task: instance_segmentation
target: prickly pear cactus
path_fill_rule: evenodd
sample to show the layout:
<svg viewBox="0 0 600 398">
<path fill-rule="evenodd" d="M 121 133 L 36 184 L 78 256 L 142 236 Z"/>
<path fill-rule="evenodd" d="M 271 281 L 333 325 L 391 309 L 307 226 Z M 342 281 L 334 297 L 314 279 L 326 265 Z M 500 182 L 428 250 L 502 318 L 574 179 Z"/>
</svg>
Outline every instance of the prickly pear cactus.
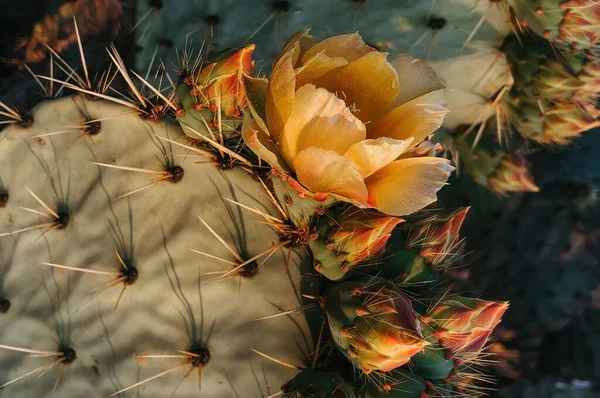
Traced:
<svg viewBox="0 0 600 398">
<path fill-rule="evenodd" d="M 182 130 L 166 123 L 146 123 L 126 107 L 76 96 L 42 103 L 31 112 L 33 123 L 29 128 L 14 127 L 2 131 L 2 184 L 9 197 L 1 211 L 2 295 L 5 301 L 0 330 L 3 385 L 43 365 L 44 379 L 6 386 L 9 396 L 44 396 L 53 391 L 53 382 L 62 376 L 55 389 L 56 396 L 67 396 L 71 390 L 78 396 L 106 396 L 166 370 L 166 376 L 123 394 L 127 396 L 136 391 L 142 396 L 169 396 L 184 376 L 191 373 L 202 381 L 202 394 L 209 396 L 235 396 L 236 391 L 246 391 L 245 396 L 268 396 L 267 386 L 278 384 L 292 375 L 288 369 L 257 360 L 250 348 L 298 358 L 311 351 L 312 342 L 307 325 L 302 319 L 271 324 L 268 331 L 252 320 L 282 307 L 299 306 L 300 265 L 307 255 L 292 253 L 287 269 L 277 236 L 267 226 L 254 223 L 253 214 L 242 210 L 241 205 L 273 212 L 273 206 L 261 185 L 242 169 L 223 172 L 211 165 L 194 164 L 198 159 L 182 148 Z M 179 386 L 180 397 L 197 394 L 199 381 L 190 377 Z M 45 351 L 44 359 L 32 358 L 17 348 Z M 253 374 L 266 377 L 258 386 Z"/>
<path fill-rule="evenodd" d="M 506 64 L 497 52 L 510 29 L 510 23 L 503 9 L 483 3 L 477 4 L 470 0 L 420 1 L 400 0 L 355 1 L 343 0 L 330 0 L 325 7 L 319 0 L 270 1 L 266 0 L 240 1 L 236 0 L 216 1 L 201 4 L 139 0 L 137 10 L 136 42 L 141 49 L 137 62 L 139 69 L 146 69 L 153 58 L 169 59 L 174 56 L 173 48 L 199 48 L 198 41 L 205 40 L 204 51 L 220 51 L 241 46 L 250 42 L 258 44 L 256 57 L 261 71 L 268 72 L 273 60 L 288 37 L 299 30 L 308 29 L 317 37 L 326 37 L 335 34 L 347 34 L 360 31 L 367 43 L 393 55 L 407 54 L 428 61 L 451 90 L 448 94 L 450 112 L 444 124 L 451 129 L 460 124 L 475 122 L 479 115 L 488 108 L 490 98 L 509 81 Z"/>
<path fill-rule="evenodd" d="M 0 102 L 10 127 L 2 132 L 2 277 L 0 359 L 8 372 L 0 388 L 12 389 L 13 396 L 52 394 L 98 396 L 150 396 L 181 395 L 222 396 L 357 397 L 361 394 L 430 397 L 448 397 L 482 393 L 489 378 L 476 380 L 472 371 L 508 304 L 446 294 L 443 285 L 446 270 L 458 259 L 462 245 L 458 235 L 467 210 L 427 210 L 454 169 L 430 138 L 446 118 L 446 85 L 426 63 L 406 55 L 388 60 L 388 55 L 365 43 L 358 33 L 335 36 L 319 41 L 304 29 L 291 36 L 275 59 L 270 78 L 256 77 L 253 44 L 225 52 L 209 60 L 184 53 L 175 82 L 160 68 L 154 85 L 138 73 L 129 71 L 113 46 L 108 52 L 127 94 L 120 94 L 110 81 L 98 87 L 91 83 L 82 50 L 82 73 L 60 61 L 68 76 L 37 76 L 39 85 L 52 95 L 48 81 L 78 94 L 45 102 L 31 110 L 16 110 Z M 57 376 L 49 383 L 22 384 L 31 375 L 49 377 L 51 371 Z M 400 387 L 412 374 L 414 383 L 407 392 Z M 387 241 L 402 243 L 386 253 Z M 33 366 L 26 356 L 46 359 Z M 391 263 L 384 257 L 399 254 Z M 322 321 L 313 323 L 315 313 Z"/>
</svg>

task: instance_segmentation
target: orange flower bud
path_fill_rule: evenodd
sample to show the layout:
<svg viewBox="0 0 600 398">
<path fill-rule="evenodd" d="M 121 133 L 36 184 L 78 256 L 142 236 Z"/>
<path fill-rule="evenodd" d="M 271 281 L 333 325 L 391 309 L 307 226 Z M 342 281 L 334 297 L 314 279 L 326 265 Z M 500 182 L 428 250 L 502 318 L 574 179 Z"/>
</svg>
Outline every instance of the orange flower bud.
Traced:
<svg viewBox="0 0 600 398">
<path fill-rule="evenodd" d="M 520 191 L 533 192 L 538 192 L 539 188 L 534 182 L 532 177 L 526 165 L 523 157 L 513 154 L 507 154 L 504 157 L 499 168 L 489 177 L 488 181 L 489 185 L 493 191 L 501 195 L 505 195 L 509 192 L 516 192 Z"/>
<path fill-rule="evenodd" d="M 482 349 L 493 330 L 500 321 L 502 316 L 508 307 L 508 302 L 493 302 L 472 298 L 457 296 L 439 302 L 426 316 L 440 328 L 434 335 L 439 338 L 442 345 L 453 352 L 477 352 Z"/>
</svg>

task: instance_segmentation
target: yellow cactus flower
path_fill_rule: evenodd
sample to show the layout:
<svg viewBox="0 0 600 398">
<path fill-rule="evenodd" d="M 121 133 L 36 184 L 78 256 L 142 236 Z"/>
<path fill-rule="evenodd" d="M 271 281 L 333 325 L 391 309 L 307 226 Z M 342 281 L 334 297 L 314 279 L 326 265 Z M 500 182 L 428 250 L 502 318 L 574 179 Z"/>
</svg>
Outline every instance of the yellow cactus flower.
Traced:
<svg viewBox="0 0 600 398">
<path fill-rule="evenodd" d="M 453 169 L 448 160 L 424 155 L 423 151 L 415 149 L 441 125 L 447 112 L 444 102 L 444 85 L 430 67 L 408 56 L 402 56 L 391 62 L 387 62 L 387 54 L 366 45 L 358 34 L 336 36 L 317 43 L 304 31 L 296 34 L 288 41 L 275 61 L 270 79 L 245 78 L 252 117 L 247 114 L 242 133 L 248 146 L 275 169 L 297 190 L 318 200 L 324 200 L 330 195 L 339 200 L 350 202 L 359 207 L 376 209 L 390 215 L 400 216 L 415 212 L 435 201 L 437 192 L 446 182 Z"/>
</svg>

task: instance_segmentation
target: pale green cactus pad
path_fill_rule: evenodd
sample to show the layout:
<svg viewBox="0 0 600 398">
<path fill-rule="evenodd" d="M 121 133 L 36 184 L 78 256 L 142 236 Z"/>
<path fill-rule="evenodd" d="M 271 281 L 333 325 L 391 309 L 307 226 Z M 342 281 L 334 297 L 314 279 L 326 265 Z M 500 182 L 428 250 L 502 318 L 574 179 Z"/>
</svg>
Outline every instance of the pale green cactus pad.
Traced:
<svg viewBox="0 0 600 398">
<path fill-rule="evenodd" d="M 266 212 L 275 211 L 262 186 L 241 168 L 222 171 L 209 164 L 194 164 L 207 159 L 169 141 L 186 145 L 181 129 L 172 125 L 143 121 L 127 107 L 75 96 L 42 103 L 32 111 L 34 122 L 30 128 L 11 127 L 0 132 L 0 174 L 9 201 L 0 209 L 1 295 L 12 303 L 9 311 L 0 315 L 0 345 L 55 352 L 63 345 L 65 355 L 31 358 L 24 352 L 0 349 L 0 385 L 48 363 L 59 360 L 43 377 L 32 376 L 1 389 L 4 397 L 49 397 L 60 374 L 55 397 L 105 397 L 192 358 L 195 364 L 186 364 L 162 377 L 122 393 L 120 397 L 169 397 L 189 370 L 193 373 L 180 385 L 176 396 L 197 396 L 199 362 L 206 363 L 207 348 L 211 359 L 202 367 L 202 397 L 265 397 L 275 392 L 296 372 L 253 354 L 252 348 L 296 363 L 312 351 L 312 339 L 303 316 L 266 323 L 252 320 L 285 308 L 299 307 L 300 268 L 306 252 L 292 253 L 288 274 L 285 265 L 287 252 L 270 248 L 278 244 L 278 237 L 268 226 L 254 222 L 261 217 L 237 206 L 229 199 Z M 125 198 L 117 198 L 166 176 L 100 166 L 91 162 L 158 171 L 177 165 L 184 170 Z M 243 267 L 246 277 L 234 275 L 216 280 L 235 265 L 259 255 L 253 267 Z M 100 124 L 88 123 L 88 134 L 73 127 L 84 123 L 84 113 L 88 119 L 100 119 Z M 43 264 L 47 263 L 109 273 L 93 274 Z M 140 359 L 135 355 L 179 355 L 175 357 Z M 13 235 L 6 234 L 41 224 L 51 224 Z M 104 291 L 103 286 L 116 278 L 124 279 Z M 191 351 L 202 358 L 186 356 L 177 350 Z M 128 285 L 114 311 L 124 281 Z M 221 237 L 223 244 L 210 229 Z"/>
<path fill-rule="evenodd" d="M 503 41 L 511 30 L 507 15 L 501 7 L 471 0 L 380 0 L 372 1 L 328 0 L 326 7 L 318 0 L 274 1 L 264 0 L 242 1 L 234 0 L 199 2 L 161 2 L 142 0 L 137 2 L 137 18 L 141 21 L 136 29 L 136 42 L 141 48 L 137 61 L 138 68 L 143 71 L 150 65 L 158 66 L 157 58 L 177 64 L 176 56 L 182 57 L 182 49 L 203 49 L 204 53 L 239 47 L 249 43 L 256 43 L 257 70 L 264 74 L 270 72 L 271 63 L 289 36 L 300 30 L 310 28 L 311 34 L 321 39 L 334 35 L 360 32 L 366 43 L 391 54 L 389 60 L 403 53 L 428 61 L 449 88 L 448 99 L 450 112 L 443 126 L 451 130 L 462 124 L 473 124 L 489 107 L 490 99 L 510 80 L 510 73 L 500 51 Z"/>
</svg>

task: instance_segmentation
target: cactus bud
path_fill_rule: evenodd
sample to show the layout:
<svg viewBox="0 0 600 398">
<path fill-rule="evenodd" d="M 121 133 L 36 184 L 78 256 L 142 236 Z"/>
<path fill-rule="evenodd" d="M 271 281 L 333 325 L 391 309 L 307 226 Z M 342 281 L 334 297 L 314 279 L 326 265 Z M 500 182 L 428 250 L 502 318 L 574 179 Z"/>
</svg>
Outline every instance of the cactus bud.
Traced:
<svg viewBox="0 0 600 398">
<path fill-rule="evenodd" d="M 434 220 L 421 226 L 416 232 L 409 235 L 409 242 L 420 247 L 419 255 L 431 264 L 436 264 L 444 260 L 447 256 L 457 252 L 459 241 L 459 231 L 461 227 L 469 208 L 460 208 L 446 215 L 440 215 Z"/>
<path fill-rule="evenodd" d="M 243 76 L 252 74 L 254 67 L 254 62 L 251 58 L 255 47 L 254 45 L 249 45 L 244 48 L 236 52 L 232 55 L 215 63 L 212 63 L 204 67 L 196 78 L 194 83 L 197 85 L 200 91 L 199 102 L 208 101 L 209 105 L 216 108 L 220 107 L 226 117 L 240 117 L 242 110 L 247 106 L 247 99 L 243 80 Z"/>
<path fill-rule="evenodd" d="M 537 192 L 540 190 L 534 182 L 522 156 L 515 154 L 506 154 L 503 157 L 499 168 L 489 177 L 488 182 L 491 189 L 495 192 L 501 195 L 505 195 L 510 192 L 516 192 L 520 191 L 531 192 Z"/>
<path fill-rule="evenodd" d="M 467 172 L 471 175 L 475 182 L 501 195 L 505 195 L 509 192 L 516 192 L 520 191 L 535 192 L 539 190 L 535 184 L 527 167 L 523 156 L 519 154 L 508 154 L 499 144 L 488 137 L 483 137 L 474 149 L 466 136 L 456 138 L 455 143 L 461 160 Z"/>
<path fill-rule="evenodd" d="M 341 215 L 333 225 L 328 225 L 327 220 L 323 221 L 319 228 L 319 238 L 308 242 L 315 259 L 323 265 L 321 273 L 329 279 L 338 280 L 342 278 L 348 270 L 374 257 L 382 252 L 393 230 L 404 219 L 383 215 L 373 210 L 353 210 L 349 213 Z"/>
<path fill-rule="evenodd" d="M 439 328 L 434 335 L 439 338 L 440 344 L 454 353 L 461 352 L 465 353 L 478 352 L 482 349 L 493 330 L 500 321 L 502 316 L 508 307 L 508 302 L 491 302 L 478 299 L 458 296 L 440 301 L 427 315 Z"/>
<path fill-rule="evenodd" d="M 408 362 L 412 356 L 422 351 L 428 343 L 423 338 L 419 321 L 413 310 L 411 301 L 394 286 L 389 286 L 386 280 L 377 277 L 334 284 L 330 287 L 326 295 L 326 311 L 332 335 L 339 349 L 351 360 L 355 367 L 360 368 L 365 374 L 374 371 L 390 371 Z M 356 288 L 360 288 L 362 295 L 355 295 Z M 366 317 L 358 316 L 366 311 L 370 315 Z"/>
<path fill-rule="evenodd" d="M 205 65 L 200 71 L 192 70 L 189 75 L 183 77 L 176 90 L 176 98 L 183 113 L 178 118 L 186 135 L 199 140 L 204 136 L 209 137 L 213 136 L 212 130 L 222 129 L 228 132 L 236 130 L 241 123 L 242 112 L 247 108 L 248 102 L 246 90 L 243 79 L 253 73 L 254 63 L 251 58 L 255 45 L 249 45 L 232 53 L 228 53 L 219 61 Z M 228 126 L 223 129 L 222 125 Z"/>
</svg>

